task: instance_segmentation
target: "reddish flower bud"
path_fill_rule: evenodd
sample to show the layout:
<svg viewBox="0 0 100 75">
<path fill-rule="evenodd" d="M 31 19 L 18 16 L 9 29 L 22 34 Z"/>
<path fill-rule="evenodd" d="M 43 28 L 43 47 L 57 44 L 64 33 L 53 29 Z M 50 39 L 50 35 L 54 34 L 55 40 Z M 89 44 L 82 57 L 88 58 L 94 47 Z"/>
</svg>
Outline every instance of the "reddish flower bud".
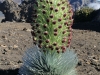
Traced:
<svg viewBox="0 0 100 75">
<path fill-rule="evenodd" d="M 50 48 L 52 50 L 55 48 L 52 48 L 54 47 Z"/>
<path fill-rule="evenodd" d="M 46 31 L 45 30 L 44 35 L 48 35 L 48 32 Z"/>
<path fill-rule="evenodd" d="M 40 45 L 42 42 L 42 40 L 37 41 L 39 42 Z"/>
<path fill-rule="evenodd" d="M 61 47 L 62 50 L 66 50 L 66 47 L 64 46 Z"/>
<path fill-rule="evenodd" d="M 72 32 L 69 32 L 68 36 L 70 36 L 68 37 L 72 36 Z"/>
<path fill-rule="evenodd" d="M 59 50 L 59 47 L 54 48 L 57 50 Z"/>
<path fill-rule="evenodd" d="M 64 25 L 68 25 L 68 22 L 65 22 Z"/>
<path fill-rule="evenodd" d="M 69 13 L 72 13 L 72 10 L 69 10 Z"/>
<path fill-rule="evenodd" d="M 53 15 L 52 14 L 48 17 L 53 18 Z"/>
<path fill-rule="evenodd" d="M 68 39 L 68 44 L 70 44 L 71 39 Z"/>
<path fill-rule="evenodd" d="M 66 32 L 66 30 L 61 33 L 63 34 L 67 33 Z"/>
<path fill-rule="evenodd" d="M 55 9 L 51 6 L 50 9 L 51 10 Z"/>
<path fill-rule="evenodd" d="M 54 24 L 56 24 L 56 21 L 51 22 Z"/>
<path fill-rule="evenodd" d="M 72 28 L 70 27 L 68 28 L 71 33 L 72 29 Z"/>
<path fill-rule="evenodd" d="M 47 38 L 46 43 L 49 43 L 51 41 L 48 39 Z"/>
<path fill-rule="evenodd" d="M 58 3 L 57 6 L 60 6 L 60 3 Z"/>
<path fill-rule="evenodd" d="M 57 32 L 57 28 L 53 30 L 55 31 L 53 32 Z"/>
<path fill-rule="evenodd" d="M 72 38 L 72 36 L 71 36 L 67 39 L 71 40 Z"/>
<path fill-rule="evenodd" d="M 41 12 L 44 14 L 46 14 L 46 11 L 44 10 Z"/>
<path fill-rule="evenodd" d="M 72 18 L 72 16 L 68 18 L 71 20 Z"/>
<path fill-rule="evenodd" d="M 57 32 L 54 32 L 54 35 L 57 36 Z"/>
<path fill-rule="evenodd" d="M 67 50 L 62 50 L 62 54 L 63 53 Z"/>
<path fill-rule="evenodd" d="M 68 40 L 64 39 L 63 38 L 62 43 L 64 43 Z"/>
<path fill-rule="evenodd" d="M 39 27 L 39 24 L 36 24 L 36 27 Z"/>
<path fill-rule="evenodd" d="M 50 19 L 45 20 L 49 23 L 50 21 Z"/>
<path fill-rule="evenodd" d="M 60 53 L 60 50 L 57 50 L 57 53 Z"/>
<path fill-rule="evenodd" d="M 48 0 L 45 1 L 48 3 L 49 3 Z"/>
<path fill-rule="evenodd" d="M 67 39 L 67 37 L 63 37 L 63 39 Z"/>
<path fill-rule="evenodd" d="M 64 4 L 66 2 L 64 1 L 61 3 Z"/>
<path fill-rule="evenodd" d="M 47 24 L 44 24 L 43 27 L 46 28 L 47 28 Z"/>
<path fill-rule="evenodd" d="M 51 1 L 50 4 L 53 4 Z"/>
<path fill-rule="evenodd" d="M 45 8 L 47 6 L 43 5 L 42 8 Z"/>
<path fill-rule="evenodd" d="M 37 33 L 41 33 L 40 29 L 39 31 L 38 29 Z"/>
<path fill-rule="evenodd" d="M 66 17 L 66 13 L 62 15 L 64 16 L 62 17 Z"/>
<path fill-rule="evenodd" d="M 58 43 L 54 42 L 53 45 L 56 46 L 57 44 Z"/>
<path fill-rule="evenodd" d="M 71 45 L 69 44 L 68 43 L 66 47 L 69 47 Z"/>
<path fill-rule="evenodd" d="M 66 8 L 64 7 L 60 8 L 63 10 Z"/>
<path fill-rule="evenodd" d="M 42 39 L 42 36 L 39 36 L 39 39 Z"/>
<path fill-rule="evenodd" d="M 55 9 L 55 12 L 58 12 L 58 9 Z"/>
<path fill-rule="evenodd" d="M 58 28 L 62 28 L 62 25 L 61 25 L 59 26 L 58 27 Z"/>
<path fill-rule="evenodd" d="M 49 48 L 52 48 L 52 45 L 49 45 Z"/>
<path fill-rule="evenodd" d="M 59 23 L 62 19 L 60 18 L 58 19 Z"/>
</svg>

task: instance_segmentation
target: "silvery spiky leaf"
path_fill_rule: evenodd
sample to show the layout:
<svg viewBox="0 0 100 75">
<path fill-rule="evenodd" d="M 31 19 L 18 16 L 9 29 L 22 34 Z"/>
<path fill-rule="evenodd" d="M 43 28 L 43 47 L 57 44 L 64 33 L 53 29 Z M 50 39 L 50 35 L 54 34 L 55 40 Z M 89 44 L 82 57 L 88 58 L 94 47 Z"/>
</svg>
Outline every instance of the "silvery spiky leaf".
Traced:
<svg viewBox="0 0 100 75">
<path fill-rule="evenodd" d="M 43 48 L 45 47 L 47 50 L 55 50 L 60 53 L 61 52 L 65 52 L 66 48 L 69 47 L 71 38 L 71 28 L 73 21 L 72 17 L 73 15 L 72 7 L 71 6 L 68 1 L 69 0 L 36 0 L 36 1 L 33 6 L 34 7 L 33 10 L 34 8 L 33 15 L 33 21 L 32 25 L 34 30 L 33 36 L 34 34 L 34 43 L 38 45 L 38 47 Z"/>
<path fill-rule="evenodd" d="M 75 68 L 78 61 L 76 54 L 72 51 L 73 50 L 67 49 L 68 50 L 64 53 L 59 53 L 59 54 L 55 52 L 51 53 L 49 52 L 45 52 L 47 53 L 42 52 L 42 50 L 36 46 L 36 47 L 30 49 L 26 51 L 26 53 L 23 58 L 23 64 L 21 68 L 19 70 L 19 74 L 22 75 L 76 75 L 76 73 Z"/>
</svg>

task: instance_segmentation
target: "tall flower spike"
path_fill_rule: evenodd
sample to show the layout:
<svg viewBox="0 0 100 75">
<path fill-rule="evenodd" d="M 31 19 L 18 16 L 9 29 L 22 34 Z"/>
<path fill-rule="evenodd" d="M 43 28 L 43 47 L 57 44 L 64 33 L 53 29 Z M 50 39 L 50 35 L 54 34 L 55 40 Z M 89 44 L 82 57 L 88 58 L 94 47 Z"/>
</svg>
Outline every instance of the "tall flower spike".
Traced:
<svg viewBox="0 0 100 75">
<path fill-rule="evenodd" d="M 68 48 L 66 48 L 70 46 L 71 36 L 71 27 L 73 20 L 72 18 L 73 14 L 72 9 L 68 1 L 69 0 L 35 0 L 36 2 L 33 7 L 35 8 L 33 9 L 37 11 L 33 13 L 37 15 L 37 17 L 35 16 L 33 17 L 34 21 L 32 24 L 33 24 L 34 28 L 34 34 L 33 32 L 34 38 L 34 44 L 36 45 L 33 49 L 29 49 L 26 53 L 26 54 L 23 59 L 23 64 L 19 72 L 20 74 L 21 75 L 77 75 L 75 69 L 75 68 L 77 64 L 77 59 L 76 55 L 72 50 Z"/>
<path fill-rule="evenodd" d="M 68 0 L 36 0 L 36 4 L 39 6 L 34 5 L 34 9 L 36 12 L 34 18 L 33 16 L 34 20 L 33 25 L 35 25 L 34 21 L 35 22 L 39 25 L 35 26 L 34 30 L 37 36 L 36 35 L 37 40 L 36 43 L 40 45 L 37 45 L 41 47 L 39 48 L 48 48 L 46 49 L 50 51 L 54 50 L 52 51 L 56 50 L 58 53 L 62 53 L 60 52 L 64 53 L 66 48 L 70 45 L 70 39 L 71 41 L 70 37 L 71 37 L 70 35 L 72 22 L 73 22 L 72 16 L 73 16 L 72 8 L 69 3 Z M 66 37 L 66 39 L 62 39 L 65 37 Z M 52 47 L 52 48 L 50 47 L 51 45 Z M 49 47 L 46 47 L 47 46 Z"/>
</svg>

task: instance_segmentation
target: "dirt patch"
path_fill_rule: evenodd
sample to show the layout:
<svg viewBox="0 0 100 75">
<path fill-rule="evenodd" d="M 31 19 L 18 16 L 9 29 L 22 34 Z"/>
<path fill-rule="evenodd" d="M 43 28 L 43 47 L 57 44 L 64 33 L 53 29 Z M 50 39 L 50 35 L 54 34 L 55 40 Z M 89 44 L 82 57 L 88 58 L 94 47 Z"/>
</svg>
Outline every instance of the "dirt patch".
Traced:
<svg viewBox="0 0 100 75">
<path fill-rule="evenodd" d="M 0 23 L 0 75 L 17 75 L 18 71 L 18 69 L 22 64 L 22 56 L 27 49 L 33 46 L 33 39 L 32 41 L 33 36 L 31 34 L 32 28 L 31 30 L 31 25 L 28 23 Z M 78 75 L 100 75 L 100 33 L 99 31 L 100 27 L 95 28 L 89 29 L 89 27 L 90 23 L 84 23 L 86 24 L 82 24 L 74 25 L 73 28 L 73 36 L 71 44 L 71 48 L 73 48 L 76 52 L 78 56 L 79 60 L 79 62 L 77 66 Z M 87 26 L 83 26 L 85 25 L 87 24 Z M 93 24 L 92 22 L 91 24 Z M 94 24 L 96 24 L 95 22 Z M 98 24 L 99 26 L 99 23 Z M 78 26 L 79 25 L 81 26 Z"/>
<path fill-rule="evenodd" d="M 22 63 L 21 59 L 23 54 L 26 49 L 31 47 L 32 45 L 33 47 L 33 42 L 32 38 L 31 33 L 32 30 L 30 25 L 26 23 L 4 23 L 0 24 L 0 69 L 10 69 L 8 68 L 13 69 L 19 68 Z"/>
</svg>

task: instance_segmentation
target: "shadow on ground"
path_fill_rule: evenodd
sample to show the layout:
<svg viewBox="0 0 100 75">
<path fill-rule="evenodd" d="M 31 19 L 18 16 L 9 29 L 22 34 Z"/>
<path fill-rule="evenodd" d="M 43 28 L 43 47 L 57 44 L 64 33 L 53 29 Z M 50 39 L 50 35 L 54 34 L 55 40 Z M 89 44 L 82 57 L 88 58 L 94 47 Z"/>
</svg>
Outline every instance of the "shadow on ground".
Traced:
<svg viewBox="0 0 100 75">
<path fill-rule="evenodd" d="M 83 23 L 74 23 L 72 27 L 74 29 L 86 30 L 90 30 L 98 32 L 100 32 L 100 23 L 98 22 L 87 22 Z"/>
<path fill-rule="evenodd" d="M 18 75 L 18 70 L 20 69 L 8 70 L 1 70 L 0 68 L 0 75 Z"/>
</svg>

